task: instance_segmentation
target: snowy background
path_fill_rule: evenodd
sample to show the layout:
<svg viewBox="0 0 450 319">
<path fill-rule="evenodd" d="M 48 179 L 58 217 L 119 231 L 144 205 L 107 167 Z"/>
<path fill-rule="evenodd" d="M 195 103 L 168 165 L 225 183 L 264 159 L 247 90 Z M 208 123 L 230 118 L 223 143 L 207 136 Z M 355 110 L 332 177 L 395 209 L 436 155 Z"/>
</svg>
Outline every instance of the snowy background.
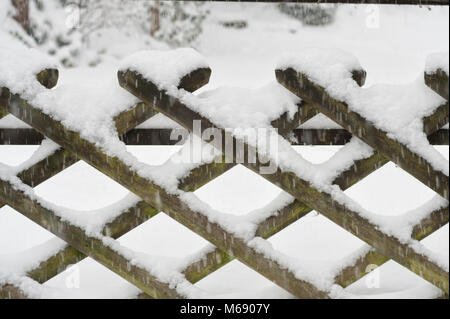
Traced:
<svg viewBox="0 0 450 319">
<path fill-rule="evenodd" d="M 368 74 L 366 86 L 382 83 L 398 84 L 412 82 L 423 75 L 425 60 L 428 54 L 439 51 L 448 51 L 449 7 L 439 7 L 340 5 L 334 8 L 334 18 L 330 24 L 317 26 L 308 25 L 283 13 L 275 4 L 206 3 L 200 10 L 205 15 L 197 36 L 190 44 L 206 57 L 213 71 L 210 83 L 198 92 L 225 85 L 249 88 L 258 88 L 274 80 L 275 61 L 286 51 L 297 51 L 310 47 L 343 49 L 356 55 Z M 52 31 L 41 28 L 50 40 L 44 41 L 21 35 L 21 40 L 10 34 L 21 33 L 20 28 L 7 13 L 10 9 L 7 1 L 0 1 L 0 42 L 4 45 L 14 41 L 24 42 L 37 47 L 46 54 L 51 53 L 61 65 L 60 78 L 72 76 L 81 81 L 85 72 L 115 72 L 118 61 L 133 52 L 143 49 L 164 49 L 181 44 L 168 39 L 167 33 L 152 37 L 139 26 L 124 23 L 118 28 L 103 26 L 88 34 L 89 40 L 84 40 L 82 32 L 67 34 L 68 26 L 75 24 L 73 12 L 65 7 L 55 6 L 43 11 L 32 11 L 37 26 L 43 26 L 46 19 L 53 23 Z M 305 261 L 313 268 L 325 264 L 338 264 L 340 260 L 363 245 L 361 241 L 315 212 L 312 212 L 269 240 L 276 249 L 288 255 Z M 398 215 L 423 205 L 436 194 L 404 171 L 389 163 L 349 189 L 345 193 L 369 210 L 380 215 Z M 95 210 L 109 205 L 126 196 L 128 191 L 84 162 L 79 162 L 34 189 L 38 195 L 55 204 L 81 210 Z M 279 189 L 242 166 L 236 167 L 195 192 L 198 197 L 222 212 L 237 215 L 244 215 L 269 203 L 281 193 Z M 205 246 L 206 241 L 163 214 L 158 215 L 121 238 L 120 243 L 140 252 L 169 257 L 187 256 Z M 73 276 L 74 268 L 62 273 L 44 284 L 53 291 L 55 297 L 112 298 L 135 297 L 139 290 L 88 257 L 75 267 L 80 287 L 67 287 L 68 277 Z M 236 260 L 195 284 L 213 298 L 292 298 L 290 294 Z M 345 289 L 356 297 L 387 298 L 434 297 L 440 292 L 430 284 L 390 260 L 376 272 L 376 285 L 364 278 Z M 8 207 L 0 208 L 0 258 L 24 252 L 54 236 Z M 154 165 L 161 164 L 180 148 L 167 146 L 134 146 L 128 148 L 140 161 Z M 38 146 L 0 146 L 0 162 L 13 166 L 18 165 L 33 154 Z M 304 158 L 314 163 L 324 162 L 341 148 L 336 146 L 295 147 Z M 449 249 L 449 231 L 447 225 L 423 241 L 431 250 L 448 257 Z M 142 125 L 146 127 L 167 127 L 174 124 L 160 117 Z M 0 127 L 23 126 L 9 116 L 0 121 Z M 72 43 L 62 47 L 54 46 L 59 31 Z M 243 28 L 226 28 L 226 22 L 246 22 Z M 448 146 L 440 146 L 436 149 L 448 159 Z"/>
</svg>

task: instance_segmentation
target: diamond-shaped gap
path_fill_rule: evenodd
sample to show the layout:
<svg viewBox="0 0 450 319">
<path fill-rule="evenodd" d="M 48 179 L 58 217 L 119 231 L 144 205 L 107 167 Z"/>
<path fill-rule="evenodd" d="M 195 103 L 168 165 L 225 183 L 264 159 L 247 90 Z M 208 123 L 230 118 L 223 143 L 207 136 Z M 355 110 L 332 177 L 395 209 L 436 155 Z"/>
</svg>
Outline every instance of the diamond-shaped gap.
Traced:
<svg viewBox="0 0 450 319">
<path fill-rule="evenodd" d="M 12 166 L 17 166 L 19 165 L 31 157 L 33 154 L 39 147 L 38 145 L 0 145 L 0 162 L 7 165 Z"/>
<path fill-rule="evenodd" d="M 111 179 L 83 161 L 79 161 L 61 172 L 52 178 L 37 186 L 35 189 L 36 194 L 48 201 L 60 206 L 67 207 L 73 210 L 81 210 L 85 211 L 103 208 L 125 197 L 129 191 Z"/>
<path fill-rule="evenodd" d="M 56 237 L 48 231 L 32 221 L 20 213 L 8 206 L 5 206 L 0 209 L 0 268 L 1 266 L 1 255 L 19 253 L 26 250 L 43 243 L 48 240 Z"/>
<path fill-rule="evenodd" d="M 311 276 L 319 278 L 326 277 L 340 268 L 341 261 L 363 247 L 366 244 L 358 238 L 315 211 L 311 212 L 268 239 L 273 248 L 290 257 L 296 260 L 301 267 L 309 272 Z"/>
<path fill-rule="evenodd" d="M 196 283 L 196 286 L 203 290 L 212 298 L 235 299 L 268 299 L 272 298 L 276 299 L 295 298 L 291 294 L 252 269 L 237 260 L 233 260 L 213 273 Z"/>
<path fill-rule="evenodd" d="M 82 299 L 89 298 L 106 298 L 110 299 L 121 298 L 134 298 L 140 293 L 139 289 L 112 271 L 89 257 L 74 265 L 70 265 L 61 273 L 44 283 L 45 286 L 58 292 L 54 298 L 78 298 Z"/>
<path fill-rule="evenodd" d="M 344 146 L 329 146 L 315 145 L 313 146 L 293 146 L 293 149 L 297 151 L 305 160 L 309 161 L 314 164 L 320 164 L 326 162 Z"/>
<path fill-rule="evenodd" d="M 345 191 L 346 194 L 366 209 L 375 214 L 387 216 L 397 216 L 419 207 L 426 203 L 437 194 L 414 177 L 391 162 L 385 165 Z M 439 152 L 448 159 L 448 146 L 437 147 Z"/>
<path fill-rule="evenodd" d="M 328 117 L 321 113 L 319 113 L 311 118 L 307 121 L 301 124 L 298 128 L 303 129 L 342 129 L 342 127 Z"/>
<path fill-rule="evenodd" d="M 432 234 L 421 241 L 424 246 L 435 253 L 439 254 L 448 261 L 449 259 L 449 224 L 447 224 Z"/>
<path fill-rule="evenodd" d="M 136 228 L 132 231 L 122 236 L 118 241 L 123 245 L 135 251 L 147 254 L 173 258 L 181 258 L 195 253 L 206 246 L 208 242 L 200 236 L 193 232 L 164 213 L 160 213 Z"/>
<path fill-rule="evenodd" d="M 281 191 L 278 187 L 267 181 L 264 178 L 241 165 L 237 165 L 231 169 L 202 187 L 195 191 L 196 196 L 214 209 L 223 213 L 239 216 L 245 215 L 252 211 L 263 207 L 270 203 L 279 195 Z"/>
<path fill-rule="evenodd" d="M 442 291 L 427 281 L 394 261 L 390 260 L 381 266 L 352 284 L 345 288 L 345 292 L 358 298 L 381 299 L 428 299 L 442 297 Z"/>
<path fill-rule="evenodd" d="M 27 124 L 13 115 L 11 114 L 9 114 L 4 117 L 0 119 L 0 128 L 12 128 L 17 129 L 22 128 L 26 129 L 29 128 L 33 128 Z"/>
<path fill-rule="evenodd" d="M 171 128 L 169 129 L 178 128 L 182 128 L 180 125 L 173 120 L 169 118 L 161 113 L 158 113 L 136 127 L 138 129 L 160 129 Z"/>
<path fill-rule="evenodd" d="M 165 163 L 168 159 L 171 156 L 178 152 L 182 147 L 182 146 L 155 145 L 154 145 L 150 146 L 127 146 L 127 150 L 131 153 L 141 162 L 151 165 L 161 165 Z"/>
</svg>

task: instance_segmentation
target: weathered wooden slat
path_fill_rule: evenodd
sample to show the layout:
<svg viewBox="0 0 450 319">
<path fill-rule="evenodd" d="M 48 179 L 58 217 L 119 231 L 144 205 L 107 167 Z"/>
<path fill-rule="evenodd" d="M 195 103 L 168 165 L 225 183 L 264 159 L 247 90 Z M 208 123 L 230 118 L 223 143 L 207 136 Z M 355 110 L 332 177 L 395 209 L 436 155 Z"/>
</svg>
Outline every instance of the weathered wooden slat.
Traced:
<svg viewBox="0 0 450 319">
<path fill-rule="evenodd" d="M 416 240 L 421 240 L 425 238 L 449 222 L 449 206 L 436 210 L 432 212 L 418 223 L 414 226 L 411 235 L 411 237 Z"/>
<path fill-rule="evenodd" d="M 376 268 L 372 266 L 380 266 L 391 259 L 375 250 L 370 250 L 364 255 L 357 259 L 355 263 L 342 269 L 335 278 L 335 282 L 343 287 L 346 287 L 364 276 L 368 273 Z M 413 239 L 420 240 L 425 238 L 449 222 L 449 207 L 448 207 L 431 212 L 429 215 L 414 226 L 411 236 Z"/>
<path fill-rule="evenodd" d="M 276 70 L 276 74 L 277 80 L 289 90 L 303 99 L 340 125 L 391 160 L 423 183 L 437 192 L 444 198 L 449 199 L 449 177 L 439 170 L 434 169 L 433 165 L 425 159 L 397 141 L 389 137 L 387 132 L 377 128 L 373 124 L 366 120 L 357 113 L 349 110 L 348 106 L 344 103 L 336 100 L 329 95 L 324 88 L 314 83 L 305 75 L 296 71 L 291 68 L 284 70 Z"/>
<path fill-rule="evenodd" d="M 144 103 L 141 102 L 136 105 L 130 109 L 121 113 L 114 119 L 115 125 L 119 135 L 124 135 L 128 130 L 128 128 L 133 127 L 133 128 L 142 123 L 146 120 L 157 114 L 151 107 Z"/>
<path fill-rule="evenodd" d="M 191 170 L 187 176 L 181 180 L 178 186 L 181 190 L 188 192 L 192 192 L 216 178 L 229 170 L 237 164 L 231 163 L 227 163 L 224 158 L 219 162 L 214 162 L 201 165 Z"/>
<path fill-rule="evenodd" d="M 447 129 L 441 129 L 428 136 L 428 141 L 429 139 L 430 144 L 435 145 L 449 145 L 449 130 Z"/>
<path fill-rule="evenodd" d="M 426 135 L 430 135 L 431 133 L 435 132 L 444 125 L 449 123 L 449 107 L 448 103 L 442 105 L 437 109 L 436 109 L 434 113 L 429 116 L 428 116 L 423 119 L 424 131 Z"/>
<path fill-rule="evenodd" d="M 6 104 L 4 102 L 0 101 L 0 119 L 6 116 L 9 113 L 5 110 L 7 109 L 2 105 Z"/>
<path fill-rule="evenodd" d="M 271 122 L 271 124 L 273 127 L 278 129 L 278 133 L 283 136 L 287 135 L 290 132 L 295 129 L 300 125 L 315 116 L 318 112 L 307 104 L 302 102 L 298 106 L 298 110 L 291 119 L 289 115 L 289 111 L 284 113 L 277 119 Z"/>
<path fill-rule="evenodd" d="M 192 209 L 178 197 L 167 193 L 164 189 L 141 176 L 127 165 L 116 158 L 109 157 L 94 145 L 80 137 L 78 133 L 68 130 L 59 122 L 31 106 L 17 95 L 12 94 L 8 99 L 13 106 L 7 109 L 14 115 L 35 128 L 68 150 L 75 153 L 82 159 L 116 181 L 132 191 L 154 207 L 162 211 L 209 241 L 213 244 L 241 261 L 298 297 L 303 298 L 328 298 L 328 293 L 319 290 L 310 283 L 299 279 L 290 271 L 285 268 L 276 261 L 250 247 L 241 239 L 235 236 L 216 223 L 210 222 L 205 215 Z"/>
<path fill-rule="evenodd" d="M 59 274 L 67 269 L 68 266 L 75 264 L 88 257 L 83 253 L 73 247 L 68 245 L 53 256 L 39 263 L 39 265 L 27 272 L 27 276 L 40 283 L 43 283 Z"/>
<path fill-rule="evenodd" d="M 64 220 L 53 211 L 41 205 L 39 201 L 31 198 L 23 192 L 16 189 L 12 184 L 7 181 L 0 179 L 0 198 L 10 206 L 68 243 L 79 251 L 87 255 L 138 287 L 151 296 L 161 298 L 181 298 L 183 297 L 167 284 L 160 281 L 143 268 L 133 264 L 122 254 L 113 250 L 109 245 L 105 245 L 100 238 L 90 236 L 86 234 L 84 230 Z"/>
<path fill-rule="evenodd" d="M 262 174 L 262 176 L 331 220 L 391 258 L 403 265 L 448 293 L 448 273 L 439 266 L 408 245 L 401 242 L 396 238 L 384 233 L 374 224 L 358 212 L 351 209 L 340 203 L 336 202 L 330 194 L 321 192 L 308 183 L 291 172 L 284 172 L 279 169 L 274 174 Z M 192 132 L 194 120 L 200 121 L 203 129 L 214 127 L 213 123 L 195 112 L 174 97 L 169 95 L 164 91 L 159 91 L 154 84 L 146 80 L 136 72 L 127 71 L 118 73 L 120 85 L 147 103 L 152 103 L 157 110 L 176 121 L 181 125 Z M 259 174 L 262 165 L 258 160 L 256 163 L 244 163 L 245 166 Z M 222 136 L 227 135 L 222 128 Z"/>
<path fill-rule="evenodd" d="M 31 128 L 22 128 L 18 129 L 14 128 L 0 128 L 0 145 L 40 145 L 44 139 L 43 135 Z"/>
<path fill-rule="evenodd" d="M 425 73 L 424 76 L 425 84 L 428 86 L 444 98 L 448 100 L 449 98 L 449 76 L 444 70 L 440 69 L 439 69 L 435 71 L 437 72 L 431 73 Z"/>
<path fill-rule="evenodd" d="M 78 161 L 78 158 L 70 153 L 62 149 L 57 149 L 54 153 L 42 160 L 38 162 L 29 168 L 19 173 L 18 176 L 24 183 L 32 187 L 36 187 L 38 185 L 54 176 L 65 169 L 69 167 Z"/>
<path fill-rule="evenodd" d="M 353 135 L 342 129 L 329 129 L 325 130 L 305 129 L 298 129 L 294 130 L 288 140 L 294 145 L 344 145 L 350 141 Z"/>
<path fill-rule="evenodd" d="M 14 285 L 10 284 L 3 284 L 5 285 L 0 285 L 0 299 L 27 299 L 29 298 L 27 294 L 18 287 Z"/>
<path fill-rule="evenodd" d="M 182 136 L 178 136 L 177 139 L 171 139 L 171 136 L 173 129 L 134 129 L 121 136 L 120 138 L 125 144 L 130 145 L 175 145 L 179 144 L 182 140 Z"/>
</svg>

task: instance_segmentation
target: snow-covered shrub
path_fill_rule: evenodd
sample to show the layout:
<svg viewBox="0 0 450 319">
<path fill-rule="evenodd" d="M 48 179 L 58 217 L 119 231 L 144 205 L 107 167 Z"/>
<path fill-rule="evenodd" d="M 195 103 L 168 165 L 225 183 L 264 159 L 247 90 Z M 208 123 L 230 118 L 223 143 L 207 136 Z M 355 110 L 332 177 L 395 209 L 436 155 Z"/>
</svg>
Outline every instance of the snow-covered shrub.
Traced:
<svg viewBox="0 0 450 319">
<path fill-rule="evenodd" d="M 202 2 L 170 1 L 161 1 L 157 4 L 157 8 L 159 11 L 159 29 L 154 33 L 154 37 L 171 45 L 172 46 L 180 46 L 195 45 L 195 41 L 202 32 L 202 25 L 209 12 Z M 147 12 L 151 13 L 151 9 L 155 9 L 156 2 L 152 1 L 146 1 L 147 6 Z M 143 19 L 145 29 L 150 30 L 151 28 L 150 24 L 152 20 L 148 19 Z"/>
<path fill-rule="evenodd" d="M 294 4 L 282 3 L 278 5 L 280 11 L 290 16 L 299 20 L 306 25 L 312 25 L 316 26 L 329 24 L 333 22 L 334 16 L 337 8 L 336 5 L 324 4 Z"/>
<path fill-rule="evenodd" d="M 16 38 L 23 40 L 28 38 L 28 46 L 37 46 L 49 54 L 53 55 L 65 66 L 74 66 L 82 64 L 95 65 L 108 55 L 118 58 L 140 49 L 172 47 L 185 46 L 195 46 L 195 41 L 202 31 L 202 24 L 209 12 L 202 2 L 138 0 L 29 0 L 30 36 L 24 30 L 16 32 Z M 152 15 L 156 11 L 158 15 L 158 27 L 155 32 L 151 32 L 152 27 Z"/>
</svg>

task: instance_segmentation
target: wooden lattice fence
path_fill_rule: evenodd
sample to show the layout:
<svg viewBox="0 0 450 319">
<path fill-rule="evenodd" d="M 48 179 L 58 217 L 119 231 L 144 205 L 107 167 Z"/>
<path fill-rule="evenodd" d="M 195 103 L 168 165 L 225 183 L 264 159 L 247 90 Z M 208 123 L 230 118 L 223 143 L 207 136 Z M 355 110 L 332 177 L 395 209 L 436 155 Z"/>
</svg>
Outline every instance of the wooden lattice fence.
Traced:
<svg viewBox="0 0 450 319">
<path fill-rule="evenodd" d="M 334 296 L 333 286 L 322 285 L 298 273 L 277 256 L 277 252 L 265 249 L 256 243 L 263 241 L 314 210 L 368 244 L 359 256 L 346 262 L 338 273 L 334 274 L 334 284 L 345 287 L 365 276 L 369 265 L 379 266 L 391 259 L 443 290 L 443 296 L 448 296 L 449 268 L 428 255 L 419 241 L 433 233 L 448 223 L 449 215 L 448 203 L 428 211 L 411 229 L 410 238 L 406 239 L 386 231 L 359 209 L 342 201 L 331 191 L 321 189 L 311 180 L 278 164 L 274 172 L 261 175 L 261 168 L 266 166 L 263 155 L 257 157 L 255 162 L 240 163 L 293 196 L 295 200 L 259 222 L 252 238 L 243 238 L 210 216 L 202 206 L 195 206 L 183 195 L 197 189 L 221 175 L 239 163 L 236 148 L 231 157 L 219 156 L 218 160 L 195 166 L 178 181 L 178 190 L 174 192 L 131 166 L 122 156 L 106 151 L 104 145 L 91 141 L 80 132 L 65 126 L 63 122 L 29 101 L 27 92 L 19 93 L 8 87 L 1 87 L 0 118 L 10 113 L 34 129 L 0 129 L 0 144 L 39 144 L 45 136 L 61 146 L 38 158 L 25 169 L 10 176 L 6 174 L 0 175 L 0 206 L 8 205 L 65 241 L 67 245 L 23 274 L 9 280 L 3 279 L 0 294 L 1 298 L 19 298 L 34 297 L 20 287 L 23 282 L 33 282 L 36 287 L 65 270 L 67 266 L 76 263 L 89 256 L 142 290 L 141 298 L 188 298 L 185 288 L 214 272 L 235 258 L 298 298 L 329 298 Z M 270 123 L 281 135 L 295 145 L 348 145 L 353 135 L 375 150 L 370 156 L 362 156 L 340 166 L 330 184 L 345 190 L 387 163 L 392 161 L 448 201 L 449 195 L 448 174 L 436 168 L 430 160 L 373 123 L 328 92 L 326 88 L 300 69 L 289 67 L 275 70 L 276 79 L 283 86 L 302 99 L 294 116 L 285 113 Z M 129 145 L 175 144 L 178 140 L 170 140 L 170 129 L 134 129 L 139 125 L 159 112 L 172 119 L 189 132 L 197 134 L 193 126 L 194 121 L 200 121 L 203 132 L 211 127 L 219 130 L 222 136 L 231 138 L 234 145 L 243 144 L 246 159 L 250 152 L 258 152 L 253 144 L 237 135 L 233 135 L 221 125 L 201 114 L 196 107 L 186 101 L 190 94 L 208 83 L 211 71 L 208 67 L 200 67 L 183 74 L 178 84 L 178 90 L 168 89 L 132 68 L 119 70 L 118 75 L 119 85 L 141 100 L 133 107 L 127 109 L 114 118 L 117 137 Z M 139 201 L 108 222 L 100 232 L 93 233 L 64 219 L 57 209 L 35 196 L 31 189 L 79 161 L 83 160 L 140 197 Z M 116 248 L 114 239 L 128 232 L 159 213 L 163 212 L 213 244 L 214 248 L 203 252 L 180 272 L 175 281 L 168 280 L 150 267 L 132 261 L 127 253 Z M 448 90 L 448 70 L 439 69 L 425 75 L 425 83 L 447 101 L 423 119 L 423 130 L 431 144 L 448 145 L 448 129 L 442 129 L 449 121 Z M 300 125 L 320 112 L 346 129 L 296 129 Z M 59 76 L 56 69 L 47 68 L 37 73 L 36 80 L 49 90 L 56 85 Z M 366 73 L 363 69 L 353 69 L 352 78 L 360 86 L 364 85 Z M 198 136 L 208 142 L 203 133 Z"/>
</svg>

